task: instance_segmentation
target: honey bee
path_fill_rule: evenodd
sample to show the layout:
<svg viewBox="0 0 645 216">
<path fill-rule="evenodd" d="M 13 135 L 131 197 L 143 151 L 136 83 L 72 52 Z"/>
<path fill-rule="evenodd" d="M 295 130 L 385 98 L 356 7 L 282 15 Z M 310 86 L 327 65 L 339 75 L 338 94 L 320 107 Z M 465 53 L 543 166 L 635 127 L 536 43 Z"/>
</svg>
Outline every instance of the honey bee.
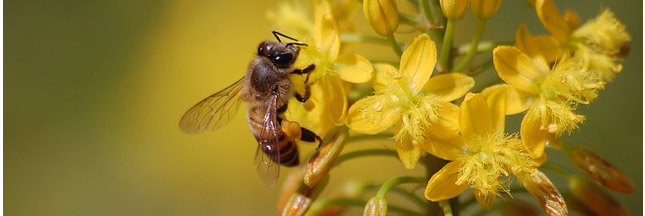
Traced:
<svg viewBox="0 0 645 216">
<path fill-rule="evenodd" d="M 270 186 L 275 186 L 279 173 L 280 165 L 289 166 L 295 166 L 299 164 L 299 155 L 298 148 L 294 141 L 299 139 L 308 142 L 321 141 L 320 137 L 310 130 L 300 127 L 297 122 L 285 120 L 283 115 L 287 108 L 288 101 L 294 95 L 299 102 L 306 102 L 311 94 L 308 83 L 310 73 L 316 68 L 313 64 L 303 69 L 290 69 L 297 58 L 301 47 L 306 47 L 308 44 L 300 43 L 295 39 L 273 30 L 273 34 L 277 41 L 265 40 L 259 44 L 256 55 L 250 63 L 245 76 L 226 88 L 205 98 L 187 111 L 180 120 L 179 126 L 184 132 L 194 134 L 203 132 L 208 129 L 215 130 L 229 122 L 234 116 L 242 100 L 248 102 L 248 114 L 247 119 L 250 129 L 258 143 L 254 161 L 259 176 Z M 293 89 L 292 81 L 288 78 L 288 74 L 295 74 L 306 75 L 304 96 L 298 93 Z M 288 43 L 282 42 L 280 36 L 295 41 Z"/>
</svg>

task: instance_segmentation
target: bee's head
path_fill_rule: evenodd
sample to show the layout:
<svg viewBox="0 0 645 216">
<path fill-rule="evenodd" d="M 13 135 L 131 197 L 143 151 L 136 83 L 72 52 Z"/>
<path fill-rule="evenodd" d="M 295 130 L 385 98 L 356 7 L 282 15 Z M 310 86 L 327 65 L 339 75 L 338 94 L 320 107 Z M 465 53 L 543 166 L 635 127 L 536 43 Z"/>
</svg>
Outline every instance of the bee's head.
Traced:
<svg viewBox="0 0 645 216">
<path fill-rule="evenodd" d="M 291 44 L 267 40 L 260 43 L 258 48 L 257 55 L 267 58 L 275 65 L 280 68 L 287 68 L 291 66 L 295 61 L 297 57 L 300 50 L 298 46 Z"/>
</svg>

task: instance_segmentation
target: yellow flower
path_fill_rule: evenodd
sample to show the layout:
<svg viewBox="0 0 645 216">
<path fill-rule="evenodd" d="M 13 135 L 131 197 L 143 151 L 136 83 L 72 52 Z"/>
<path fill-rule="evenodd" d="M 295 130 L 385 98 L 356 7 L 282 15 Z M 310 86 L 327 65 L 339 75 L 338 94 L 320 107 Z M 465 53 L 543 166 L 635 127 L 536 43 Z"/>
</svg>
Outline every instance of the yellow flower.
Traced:
<svg viewBox="0 0 645 216">
<path fill-rule="evenodd" d="M 441 137 L 453 137 L 457 135 L 457 126 L 455 121 L 450 121 L 457 113 L 457 107 L 449 102 L 462 96 L 474 85 L 474 81 L 470 76 L 454 73 L 436 76 L 430 79 L 435 65 L 437 56 L 434 42 L 425 34 L 420 34 L 402 54 L 399 70 L 389 65 L 379 64 L 375 66 L 377 73 L 375 88 L 375 95 L 359 100 L 350 108 L 346 124 L 353 130 L 361 133 L 372 134 L 379 133 L 395 125 L 395 138 L 400 159 L 408 169 L 414 168 L 421 154 L 420 146 L 430 134 Z"/>
<path fill-rule="evenodd" d="M 328 131 L 335 126 L 343 123 L 346 115 L 347 103 L 345 88 L 341 80 L 354 83 L 362 83 L 371 80 L 374 69 L 368 59 L 356 54 L 340 54 L 341 43 L 339 26 L 331 11 L 329 3 L 323 0 L 316 0 L 314 4 L 314 28 L 309 31 L 303 30 L 299 28 L 298 22 L 293 21 L 293 28 L 295 32 L 305 33 L 305 35 L 295 35 L 309 46 L 302 48 L 293 68 L 305 68 L 311 65 L 315 65 L 315 69 L 311 73 L 308 81 L 311 85 L 311 98 L 304 104 L 294 100 L 290 101 L 289 110 L 286 114 L 288 119 L 300 122 L 302 126 L 310 129 L 320 135 L 324 135 Z M 304 85 L 305 75 L 290 75 L 297 92 L 304 92 Z"/>
<path fill-rule="evenodd" d="M 448 139 L 433 138 L 427 143 L 423 145 L 424 150 L 440 158 L 451 161 L 430 178 L 425 191 L 425 198 L 431 201 L 438 201 L 452 198 L 460 194 L 469 187 L 471 187 L 478 202 L 484 206 L 489 207 L 493 204 L 496 197 L 502 192 L 508 192 L 510 181 L 500 177 L 512 174 L 516 176 L 525 176 L 535 171 L 532 160 L 521 140 L 515 135 L 504 134 L 505 104 L 505 95 L 499 93 L 486 98 L 482 95 L 469 93 L 461 104 L 458 117 L 460 136 Z"/>
<path fill-rule="evenodd" d="M 582 69 L 580 62 L 564 57 L 551 67 L 543 58 L 531 58 L 517 48 L 509 46 L 499 46 L 493 50 L 494 65 L 500 78 L 513 87 L 499 86 L 492 87 L 483 91 L 483 95 L 489 95 L 497 91 L 504 91 L 508 99 L 507 105 L 508 109 L 507 114 L 514 114 L 529 109 L 524 118 L 521 134 L 531 137 L 527 144 L 531 147 L 532 157 L 537 158 L 542 157 L 544 143 L 547 139 L 546 135 L 552 134 L 558 135 L 564 132 L 569 132 L 576 128 L 584 119 L 585 117 L 574 112 L 578 104 L 587 104 L 597 97 L 597 90 L 603 88 L 603 82 L 593 75 Z M 545 136 L 534 136 L 537 134 L 545 134 Z"/>
<path fill-rule="evenodd" d="M 584 64 L 584 69 L 600 77 L 605 81 L 611 81 L 615 75 L 622 70 L 622 66 L 615 62 L 621 58 L 620 54 L 623 47 L 630 39 L 630 35 L 626 32 L 625 27 L 614 15 L 609 9 L 603 10 L 596 18 L 591 20 L 580 26 L 578 18 L 573 11 L 567 10 L 564 15 L 561 15 L 551 0 L 537 0 L 535 4 L 537 14 L 543 25 L 554 37 L 557 41 L 558 49 L 571 52 L 573 57 L 578 59 Z M 554 59 L 547 57 L 547 61 Z"/>
</svg>

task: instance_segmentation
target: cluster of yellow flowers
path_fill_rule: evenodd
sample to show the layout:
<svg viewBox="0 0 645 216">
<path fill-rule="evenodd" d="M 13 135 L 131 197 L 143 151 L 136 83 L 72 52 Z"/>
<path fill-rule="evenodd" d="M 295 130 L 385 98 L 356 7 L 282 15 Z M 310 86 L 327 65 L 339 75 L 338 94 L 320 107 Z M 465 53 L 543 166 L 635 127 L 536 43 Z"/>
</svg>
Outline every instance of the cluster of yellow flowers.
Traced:
<svg viewBox="0 0 645 216">
<path fill-rule="evenodd" d="M 284 3 L 267 14 L 276 29 L 295 37 L 310 46 L 303 48 L 293 67 L 301 68 L 311 64 L 317 65 L 310 78 L 312 96 L 305 104 L 291 100 L 285 117 L 326 137 L 322 145 L 306 164 L 304 170 L 294 171 L 286 182 L 280 207 L 284 215 L 321 214 L 339 213 L 345 205 L 365 205 L 364 215 L 385 215 L 388 209 L 405 214 L 421 214 L 404 207 L 388 205 L 385 196 L 389 190 L 402 183 L 418 183 L 425 185 L 424 198 L 437 206 L 438 212 L 429 207 L 420 210 L 432 215 L 442 213 L 447 215 L 459 210 L 448 202 L 471 187 L 475 200 L 487 209 L 501 203 L 495 199 L 511 192 L 512 179 L 516 179 L 524 187 L 519 189 L 534 196 L 548 215 L 568 215 L 566 201 L 576 203 L 575 210 L 617 215 L 628 214 L 619 204 L 607 207 L 613 199 L 587 179 L 548 162 L 544 149 L 550 147 L 567 152 L 571 161 L 607 188 L 626 193 L 633 193 L 633 183 L 596 153 L 584 147 L 565 144 L 561 138 L 578 127 L 585 119 L 575 111 L 579 104 L 588 104 L 598 96 L 598 92 L 622 70 L 620 59 L 625 56 L 626 44 L 630 38 L 623 25 L 608 8 L 596 17 L 582 24 L 572 9 L 561 14 L 551 0 L 529 1 L 549 35 L 531 35 L 524 24 L 517 27 L 515 44 L 499 44 L 487 49 L 481 41 L 486 24 L 500 8 L 503 0 L 424 0 L 407 2 L 416 14 L 401 13 L 395 0 L 362 0 L 362 13 L 374 32 L 382 37 L 365 35 L 358 32 L 351 12 L 361 6 L 360 1 L 342 0 L 313 0 L 313 19 L 305 3 L 297 2 Z M 353 157 L 371 154 L 389 154 L 388 150 L 374 149 L 342 154 L 344 144 L 360 134 L 389 136 L 395 143 L 397 155 L 405 168 L 412 169 L 420 162 L 446 164 L 426 177 L 395 177 L 381 186 L 377 195 L 368 201 L 346 198 L 322 202 L 314 202 L 327 179 L 326 175 L 334 165 Z M 471 66 L 474 55 L 491 53 L 495 72 L 506 83 L 489 86 L 478 93 L 470 92 L 476 81 L 471 75 L 483 68 Z M 477 28 L 469 47 L 460 54 L 453 53 L 452 37 L 458 21 L 469 6 L 477 19 Z M 398 58 L 396 62 L 370 60 L 354 52 L 356 42 L 377 43 L 390 46 Z M 538 168 L 550 169 L 570 179 L 572 196 L 563 197 L 557 188 Z M 519 133 L 506 133 L 505 128 L 506 116 L 524 113 Z M 397 41 L 395 37 L 399 25 L 411 26 L 417 36 L 409 43 Z M 303 88 L 302 76 L 292 76 L 296 91 Z M 598 196 L 584 196 L 591 191 L 600 192 Z M 442 43 L 439 53 L 435 41 Z"/>
</svg>

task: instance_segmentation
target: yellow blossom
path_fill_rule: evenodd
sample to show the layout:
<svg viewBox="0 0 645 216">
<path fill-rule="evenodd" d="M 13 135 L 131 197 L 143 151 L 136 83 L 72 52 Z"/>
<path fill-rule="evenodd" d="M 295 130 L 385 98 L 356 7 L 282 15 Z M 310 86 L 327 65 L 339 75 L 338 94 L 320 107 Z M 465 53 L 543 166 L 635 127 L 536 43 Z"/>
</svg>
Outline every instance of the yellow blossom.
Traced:
<svg viewBox="0 0 645 216">
<path fill-rule="evenodd" d="M 574 112 L 578 104 L 587 104 L 597 97 L 597 90 L 603 88 L 603 82 L 597 77 L 584 70 L 580 62 L 564 57 L 559 60 L 555 65 L 551 66 L 542 58 L 531 58 L 517 48 L 508 46 L 499 46 L 493 50 L 493 61 L 499 77 L 515 89 L 509 89 L 509 87 L 492 87 L 509 95 L 508 110 L 512 110 L 511 114 L 520 112 L 529 109 L 523 120 L 522 137 L 526 134 L 531 137 L 526 144 L 532 147 L 532 156 L 539 159 L 542 155 L 544 143 L 547 139 L 546 135 L 553 134 L 558 135 L 564 132 L 569 132 L 576 128 L 584 119 L 585 117 Z M 492 90 L 484 90 L 485 95 L 491 94 Z M 537 134 L 544 134 L 544 136 L 534 136 Z"/>
<path fill-rule="evenodd" d="M 566 10 L 564 16 L 559 12 L 551 0 L 537 0 L 535 4 L 537 14 L 544 27 L 550 32 L 557 41 L 557 47 L 562 52 L 570 52 L 572 56 L 582 62 L 585 70 L 598 76 L 605 81 L 611 81 L 615 75 L 622 70 L 622 66 L 615 62 L 621 59 L 621 51 L 630 39 L 630 35 L 626 32 L 625 27 L 614 15 L 609 9 L 605 9 L 595 18 L 579 26 L 579 19 L 572 10 Z M 553 58 L 545 57 L 549 60 L 554 60 Z M 548 45 L 550 48 L 553 44 Z"/>
<path fill-rule="evenodd" d="M 512 174 L 516 176 L 525 176 L 535 171 L 532 160 L 521 140 L 515 135 L 504 134 L 504 125 L 506 101 L 504 94 L 496 94 L 488 99 L 482 95 L 469 93 L 461 104 L 458 117 L 460 136 L 448 139 L 431 138 L 429 142 L 423 145 L 424 150 L 440 158 L 451 161 L 431 177 L 425 190 L 425 197 L 431 201 L 438 201 L 452 198 L 460 194 L 469 187 L 471 187 L 478 202 L 486 207 L 490 207 L 500 192 L 508 192 L 510 181 L 501 176 L 508 176 Z"/>
<path fill-rule="evenodd" d="M 367 97 L 356 102 L 349 110 L 347 121 L 347 125 L 353 130 L 361 133 L 374 134 L 380 133 L 393 126 L 396 132 L 394 138 L 396 140 L 399 156 L 406 168 L 414 168 L 421 154 L 420 145 L 425 142 L 430 133 L 440 137 L 453 137 L 457 135 L 457 123 L 450 117 L 456 115 L 458 107 L 448 102 L 463 96 L 474 84 L 474 80 L 468 76 L 454 73 L 437 76 L 429 79 L 433 72 L 437 57 L 435 43 L 425 34 L 420 34 L 402 54 L 399 70 L 390 65 L 381 64 L 375 65 L 377 72 L 375 88 L 375 95 Z"/>
<path fill-rule="evenodd" d="M 354 83 L 362 83 L 370 80 L 374 70 L 370 62 L 365 58 L 356 54 L 340 54 L 341 43 L 339 27 L 328 2 L 323 0 L 316 0 L 314 4 L 314 28 L 308 31 L 302 30 L 296 18 L 290 18 L 294 24 L 293 28 L 296 33 L 310 33 L 296 36 L 309 46 L 302 48 L 293 68 L 303 69 L 315 64 L 315 69 L 310 73 L 308 82 L 311 86 L 311 96 L 305 104 L 292 100 L 289 104 L 290 109 L 286 114 L 288 119 L 300 122 L 302 126 L 312 130 L 318 134 L 322 135 L 335 126 L 344 122 L 347 108 L 347 102 L 344 85 L 341 80 Z M 304 83 L 306 75 L 294 75 L 290 76 L 297 92 L 303 92 L 305 87 Z M 307 20 L 307 16 L 300 19 Z M 292 29 L 286 26 L 287 30 Z"/>
</svg>

